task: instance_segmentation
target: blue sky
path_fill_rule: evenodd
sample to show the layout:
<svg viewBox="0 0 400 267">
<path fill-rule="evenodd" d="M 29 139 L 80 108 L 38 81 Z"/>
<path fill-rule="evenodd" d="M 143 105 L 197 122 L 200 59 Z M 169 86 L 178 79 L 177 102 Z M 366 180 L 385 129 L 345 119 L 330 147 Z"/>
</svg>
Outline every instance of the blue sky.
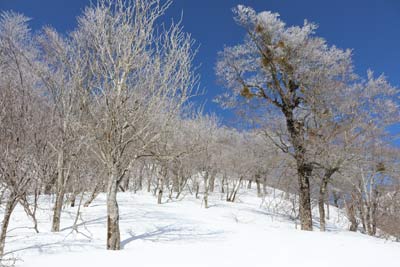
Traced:
<svg viewBox="0 0 400 267">
<path fill-rule="evenodd" d="M 168 21 L 172 18 L 179 19 L 183 10 L 183 24 L 186 31 L 190 32 L 200 46 L 200 50 L 196 59 L 196 64 L 200 64 L 201 86 L 207 90 L 207 94 L 199 99 L 207 102 L 206 111 L 220 113 L 227 123 L 233 116 L 229 111 L 223 111 L 211 101 L 216 95 L 222 92 L 221 86 L 217 84 L 214 69 L 217 52 L 223 49 L 224 45 L 233 45 L 243 40 L 243 31 L 233 22 L 231 9 L 238 4 L 253 6 L 257 11 L 268 10 L 280 13 L 283 20 L 289 25 L 302 24 L 305 18 L 316 23 L 320 26 L 316 34 L 327 39 L 330 44 L 334 44 L 342 48 L 350 48 L 354 50 L 354 62 L 358 73 L 364 75 L 369 67 L 377 74 L 384 73 L 393 85 L 400 87 L 400 0 L 251 0 L 175 0 L 164 19 Z M 0 9 L 18 11 L 32 18 L 32 29 L 39 29 L 44 25 L 51 25 L 61 32 L 67 32 L 75 27 L 75 19 L 85 5 L 89 4 L 90 0 L 0 0 Z M 392 131 L 400 132 L 400 126 L 395 126 Z"/>
</svg>

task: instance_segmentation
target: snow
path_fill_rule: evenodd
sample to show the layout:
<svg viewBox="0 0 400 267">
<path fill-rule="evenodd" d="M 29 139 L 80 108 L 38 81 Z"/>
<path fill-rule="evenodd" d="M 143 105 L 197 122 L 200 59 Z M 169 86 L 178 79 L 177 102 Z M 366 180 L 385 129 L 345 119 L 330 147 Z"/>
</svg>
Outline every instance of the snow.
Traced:
<svg viewBox="0 0 400 267">
<path fill-rule="evenodd" d="M 264 266 L 379 266 L 399 266 L 400 258 L 400 244 L 347 231 L 347 222 L 342 212 L 331 207 L 327 233 L 319 232 L 316 216 L 314 232 L 306 232 L 295 229 L 295 224 L 288 214 L 290 210 L 289 202 L 281 198 L 273 199 L 271 192 L 263 203 L 254 192 L 243 189 L 237 203 L 226 203 L 220 194 L 215 193 L 210 196 L 210 209 L 203 209 L 201 200 L 188 195 L 183 200 L 171 201 L 157 206 L 156 199 L 149 193 L 120 193 L 119 198 L 122 251 L 105 251 L 106 235 L 106 213 L 105 196 L 101 195 L 87 208 L 83 208 L 78 233 L 74 232 L 71 227 L 75 218 L 76 208 L 67 208 L 62 212 L 61 233 L 50 233 L 52 199 L 48 196 L 41 198 L 38 213 L 40 234 L 36 234 L 31 227 L 32 223 L 19 206 L 13 215 L 6 244 L 6 257 L 18 257 L 17 266 L 30 267 L 67 267 L 92 266 L 96 267 L 123 266 Z"/>
</svg>

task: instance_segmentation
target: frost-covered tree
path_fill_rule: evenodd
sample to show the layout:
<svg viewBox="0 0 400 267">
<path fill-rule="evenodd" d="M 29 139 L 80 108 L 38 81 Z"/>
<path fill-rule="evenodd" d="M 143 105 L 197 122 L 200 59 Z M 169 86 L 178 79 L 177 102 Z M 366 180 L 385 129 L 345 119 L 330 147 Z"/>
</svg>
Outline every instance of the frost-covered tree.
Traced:
<svg viewBox="0 0 400 267">
<path fill-rule="evenodd" d="M 220 53 L 216 71 L 222 82 L 231 90 L 219 98 L 220 103 L 228 107 L 239 107 L 246 111 L 250 110 L 253 122 L 259 127 L 267 127 L 274 130 L 270 137 L 279 148 L 293 156 L 295 160 L 298 179 L 298 191 L 300 199 L 299 210 L 302 230 L 312 230 L 312 220 L 310 196 L 310 181 L 315 165 L 312 146 L 308 145 L 317 127 L 315 120 L 318 114 L 330 116 L 334 120 L 338 112 L 332 113 L 326 105 L 330 97 L 336 97 L 347 90 L 351 90 L 357 78 L 352 69 L 351 50 L 343 50 L 333 46 L 329 46 L 324 39 L 314 36 L 317 25 L 305 21 L 303 26 L 288 26 L 279 18 L 279 14 L 273 13 L 267 11 L 258 13 L 250 7 L 238 6 L 235 10 L 235 21 L 247 31 L 243 44 L 226 48 Z M 368 77 L 369 83 L 385 83 L 382 77 L 375 79 Z M 395 108 L 393 102 L 385 98 L 391 108 Z M 364 110 L 369 111 L 366 106 Z"/>
<path fill-rule="evenodd" d="M 122 1 L 101 0 L 97 4 L 87 8 L 78 19 L 78 28 L 70 34 L 78 55 L 86 59 L 85 70 L 89 73 L 81 85 L 81 102 L 86 113 L 82 130 L 87 133 L 91 151 L 103 165 L 107 176 L 107 249 L 120 250 L 119 213 L 117 198 L 117 193 L 122 181 L 138 158 L 153 156 L 153 149 L 165 131 L 180 112 L 182 107 L 191 95 L 191 91 L 197 81 L 192 69 L 193 43 L 189 35 L 183 33 L 180 25 L 174 23 L 168 28 L 160 28 L 156 31 L 156 21 L 164 12 L 169 5 L 170 0 L 162 4 L 157 0 L 148 1 L 138 0 Z"/>
<path fill-rule="evenodd" d="M 40 91 L 35 86 L 38 80 L 31 70 L 31 64 L 37 56 L 37 51 L 32 42 L 31 33 L 27 23 L 29 19 L 21 14 L 10 12 L 5 12 L 0 14 L 0 137 L 0 177 L 1 203 L 5 204 L 0 236 L 0 261 L 3 256 L 7 231 L 12 213 L 17 204 L 22 203 L 27 209 L 29 203 L 27 199 L 29 195 L 36 195 L 35 191 L 40 185 L 39 178 L 42 155 L 46 149 L 46 142 L 41 138 L 46 136 L 45 131 L 47 124 L 45 120 L 46 105 L 40 97 Z M 34 212 L 29 215 L 34 216 Z"/>
</svg>

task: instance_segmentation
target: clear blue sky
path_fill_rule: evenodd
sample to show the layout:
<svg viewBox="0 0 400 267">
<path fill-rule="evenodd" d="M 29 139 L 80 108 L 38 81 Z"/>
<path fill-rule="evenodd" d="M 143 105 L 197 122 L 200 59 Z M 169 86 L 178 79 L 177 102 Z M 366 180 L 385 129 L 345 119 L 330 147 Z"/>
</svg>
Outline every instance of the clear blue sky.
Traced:
<svg viewBox="0 0 400 267">
<path fill-rule="evenodd" d="M 234 24 L 231 9 L 238 4 L 253 6 L 257 11 L 268 10 L 280 13 L 283 20 L 288 24 L 302 24 L 304 19 L 317 23 L 319 27 L 317 34 L 327 39 L 330 44 L 334 44 L 342 48 L 350 48 L 354 50 L 354 63 L 359 74 L 364 74 L 368 68 L 373 69 L 376 74 L 385 73 L 392 84 L 400 88 L 400 0 L 244 0 L 240 1 L 232 0 L 175 0 L 165 17 L 166 20 L 179 19 L 182 11 L 184 16 L 183 23 L 186 31 L 190 32 L 200 45 L 200 50 L 195 63 L 200 64 L 201 86 L 207 90 L 207 94 L 200 99 L 207 100 L 206 111 L 219 113 L 227 122 L 232 115 L 227 111 L 223 111 L 210 100 L 222 91 L 216 80 L 214 73 L 214 68 L 217 52 L 221 50 L 224 45 L 233 45 L 243 40 L 243 32 Z M 32 29 L 38 29 L 48 23 L 63 33 L 74 28 L 76 16 L 80 14 L 81 9 L 91 1 L 88 0 L 0 0 L 0 9 L 18 11 L 32 18 Z M 400 126 L 396 126 L 391 130 L 400 132 Z"/>
</svg>

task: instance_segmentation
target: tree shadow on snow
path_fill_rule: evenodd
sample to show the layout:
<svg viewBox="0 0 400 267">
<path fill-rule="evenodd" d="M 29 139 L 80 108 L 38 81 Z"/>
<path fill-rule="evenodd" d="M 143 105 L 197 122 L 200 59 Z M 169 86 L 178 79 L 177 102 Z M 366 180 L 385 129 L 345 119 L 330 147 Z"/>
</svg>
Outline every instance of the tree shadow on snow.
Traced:
<svg viewBox="0 0 400 267">
<path fill-rule="evenodd" d="M 154 242 L 161 242 L 180 241 L 201 240 L 214 239 L 222 235 L 225 231 L 215 231 L 201 232 L 197 229 L 192 228 L 190 227 L 178 226 L 171 224 L 171 225 L 156 227 L 156 229 L 152 231 L 147 232 L 137 235 L 132 231 L 127 233 L 131 236 L 121 242 L 121 248 L 125 248 L 125 246 L 134 241 L 138 240 L 142 240 Z"/>
</svg>

